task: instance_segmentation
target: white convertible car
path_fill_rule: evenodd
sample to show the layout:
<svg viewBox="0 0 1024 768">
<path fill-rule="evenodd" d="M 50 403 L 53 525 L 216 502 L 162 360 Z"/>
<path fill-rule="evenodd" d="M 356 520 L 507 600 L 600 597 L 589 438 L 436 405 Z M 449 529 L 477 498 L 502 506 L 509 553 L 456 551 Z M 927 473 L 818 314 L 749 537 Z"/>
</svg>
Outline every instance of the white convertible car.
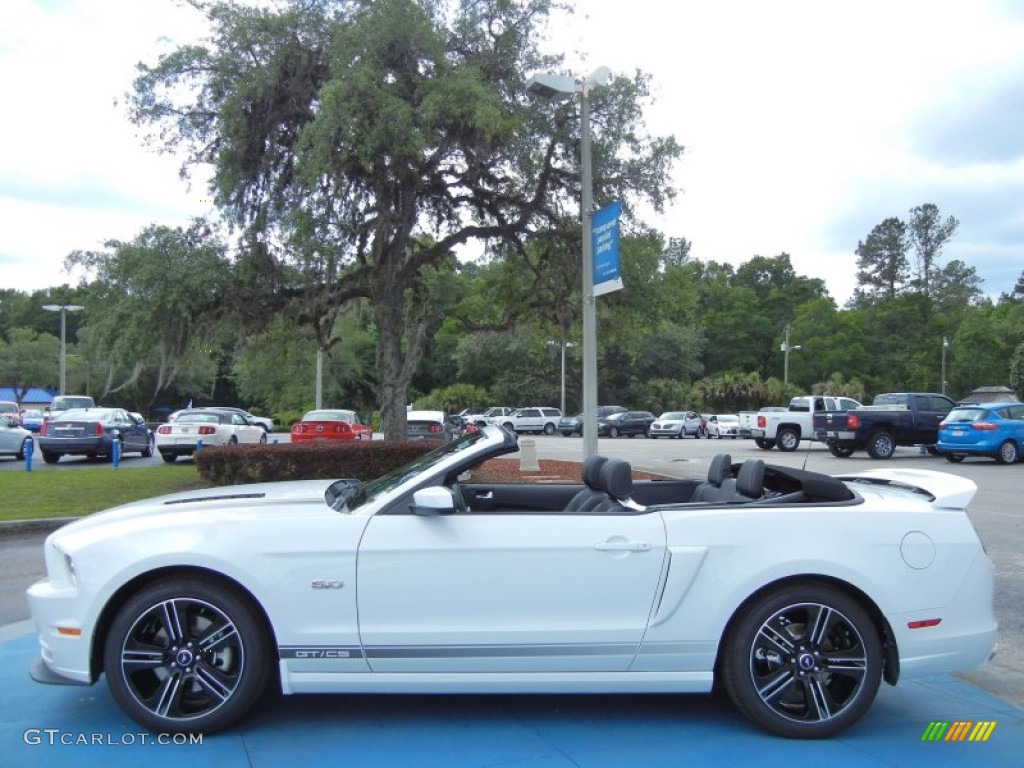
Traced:
<svg viewBox="0 0 1024 768">
<path fill-rule="evenodd" d="M 31 672 L 41 682 L 91 684 L 104 674 L 113 697 L 136 721 L 158 732 L 210 732 L 242 718 L 271 682 L 286 693 L 565 692 L 710 692 L 716 681 L 748 718 L 773 733 L 800 738 L 830 737 L 855 723 L 871 704 L 881 681 L 964 669 L 985 663 L 994 649 L 993 570 L 965 510 L 977 488 L 971 481 L 937 471 L 873 470 L 838 478 L 749 460 L 735 466 L 727 456 L 716 457 L 706 480 L 633 481 L 628 463 L 594 456 L 583 464 L 583 484 L 474 484 L 471 470 L 482 461 L 517 450 L 515 435 L 487 426 L 374 481 L 299 481 L 186 492 L 124 506 L 73 522 L 49 536 L 45 549 L 48 576 L 27 591 L 42 650 Z"/>
</svg>

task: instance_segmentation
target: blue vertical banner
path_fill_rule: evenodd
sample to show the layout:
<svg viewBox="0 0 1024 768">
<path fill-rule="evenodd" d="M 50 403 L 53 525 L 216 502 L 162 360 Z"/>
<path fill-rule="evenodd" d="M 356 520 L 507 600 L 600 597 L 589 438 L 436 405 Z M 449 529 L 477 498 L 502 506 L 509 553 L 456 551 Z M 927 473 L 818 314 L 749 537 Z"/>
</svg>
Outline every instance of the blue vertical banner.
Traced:
<svg viewBox="0 0 1024 768">
<path fill-rule="evenodd" d="M 619 237 L 619 219 L 622 203 L 616 202 L 591 213 L 591 230 L 594 284 L 594 297 L 624 288 L 620 274 L 618 249 Z"/>
</svg>

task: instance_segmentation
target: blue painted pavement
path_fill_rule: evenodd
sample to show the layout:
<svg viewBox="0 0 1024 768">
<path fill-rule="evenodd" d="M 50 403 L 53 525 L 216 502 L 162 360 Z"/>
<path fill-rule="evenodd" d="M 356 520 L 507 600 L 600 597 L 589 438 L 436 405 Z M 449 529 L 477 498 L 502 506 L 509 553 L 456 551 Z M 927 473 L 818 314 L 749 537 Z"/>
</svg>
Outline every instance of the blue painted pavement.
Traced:
<svg viewBox="0 0 1024 768">
<path fill-rule="evenodd" d="M 650 768 L 710 765 L 774 767 L 813 766 L 871 768 L 885 766 L 1024 766 L 1024 711 L 948 675 L 900 684 L 896 689 L 883 685 L 875 703 L 860 723 L 836 739 L 812 742 L 784 740 L 758 731 L 718 697 L 697 695 L 574 696 L 268 695 L 236 729 L 204 737 L 201 744 L 160 743 L 118 710 L 103 682 L 91 687 L 44 686 L 31 681 L 27 670 L 37 654 L 35 636 L 24 634 L 0 643 L 0 767 L 81 767 L 268 768 L 330 765 L 350 768 Z M 921 742 L 932 721 L 997 722 L 986 742 Z"/>
</svg>

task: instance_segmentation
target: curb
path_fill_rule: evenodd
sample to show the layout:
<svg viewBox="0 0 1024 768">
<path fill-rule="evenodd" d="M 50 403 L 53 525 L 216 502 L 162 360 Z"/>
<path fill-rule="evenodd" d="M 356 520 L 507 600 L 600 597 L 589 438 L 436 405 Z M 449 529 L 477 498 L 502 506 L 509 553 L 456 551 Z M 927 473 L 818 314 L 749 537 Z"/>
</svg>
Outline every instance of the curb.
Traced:
<svg viewBox="0 0 1024 768">
<path fill-rule="evenodd" d="M 52 518 L 32 519 L 8 521 L 0 521 L 0 536 L 7 534 L 29 532 L 39 532 L 52 531 L 57 529 L 68 523 L 81 518 L 79 517 L 64 517 L 60 518 Z"/>
</svg>

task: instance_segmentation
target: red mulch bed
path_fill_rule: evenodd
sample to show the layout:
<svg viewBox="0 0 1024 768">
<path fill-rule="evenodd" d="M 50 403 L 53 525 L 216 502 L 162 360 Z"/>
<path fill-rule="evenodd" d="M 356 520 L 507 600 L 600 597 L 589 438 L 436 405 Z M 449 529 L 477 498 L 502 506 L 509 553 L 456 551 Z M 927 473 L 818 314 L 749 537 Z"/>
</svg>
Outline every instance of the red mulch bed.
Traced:
<svg viewBox="0 0 1024 768">
<path fill-rule="evenodd" d="M 566 482 L 581 483 L 581 462 L 539 459 L 540 472 L 525 472 L 520 469 L 520 459 L 499 458 L 488 460 L 474 470 L 469 483 Z M 632 474 L 635 480 L 665 479 L 662 476 L 646 472 L 634 470 Z"/>
</svg>

